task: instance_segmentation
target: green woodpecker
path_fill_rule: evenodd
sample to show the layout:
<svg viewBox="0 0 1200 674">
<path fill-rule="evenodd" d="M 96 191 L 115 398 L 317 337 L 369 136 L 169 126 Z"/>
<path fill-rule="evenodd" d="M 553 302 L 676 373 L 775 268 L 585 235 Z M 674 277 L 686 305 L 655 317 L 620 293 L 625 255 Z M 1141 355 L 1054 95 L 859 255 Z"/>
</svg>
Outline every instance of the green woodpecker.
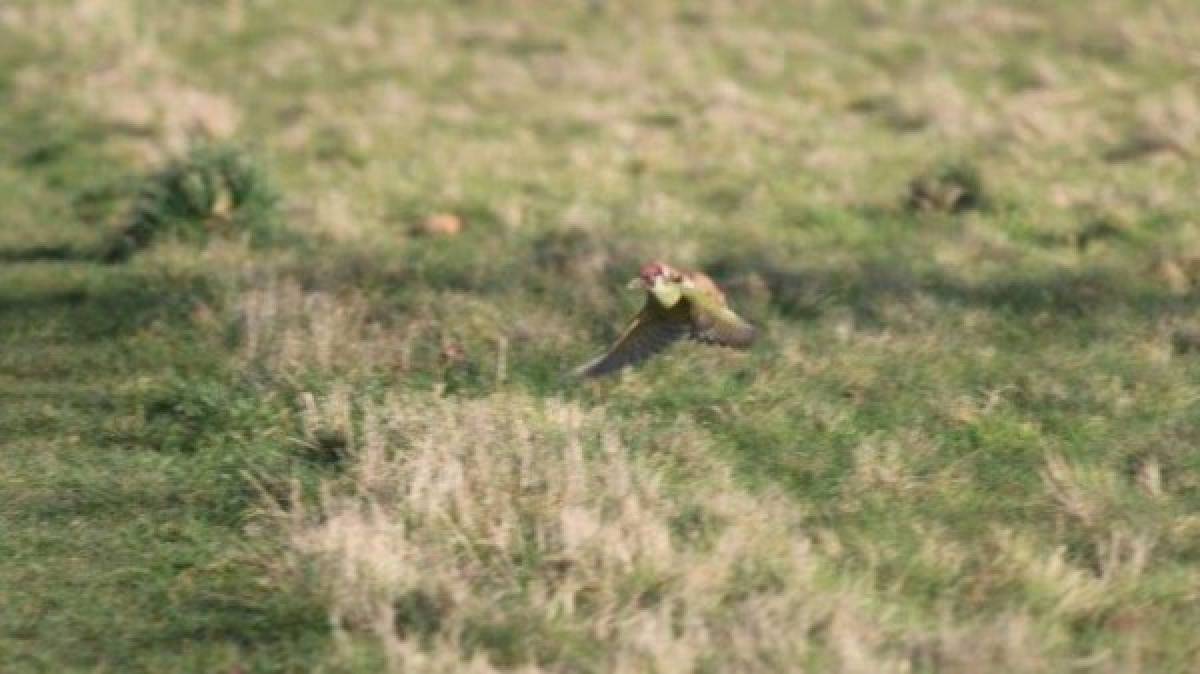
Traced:
<svg viewBox="0 0 1200 674">
<path fill-rule="evenodd" d="M 638 277 L 631 280 L 628 287 L 646 292 L 647 298 L 644 306 L 608 352 L 576 369 L 576 374 L 589 377 L 605 375 L 645 360 L 680 339 L 689 338 L 705 343 L 744 349 L 750 347 L 758 331 L 729 308 L 723 293 L 709 277 L 699 272 L 680 272 L 661 262 L 650 262 L 643 266 Z"/>
</svg>

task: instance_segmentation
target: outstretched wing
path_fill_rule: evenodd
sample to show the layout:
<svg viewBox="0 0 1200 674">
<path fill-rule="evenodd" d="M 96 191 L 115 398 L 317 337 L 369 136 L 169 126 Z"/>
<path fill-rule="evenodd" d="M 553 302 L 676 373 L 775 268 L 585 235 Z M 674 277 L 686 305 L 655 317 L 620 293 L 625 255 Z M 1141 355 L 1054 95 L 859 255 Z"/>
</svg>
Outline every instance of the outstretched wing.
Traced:
<svg viewBox="0 0 1200 674">
<path fill-rule="evenodd" d="M 723 300 L 695 288 L 689 288 L 684 290 L 684 295 L 690 305 L 693 330 L 692 335 L 697 341 L 708 344 L 713 344 L 742 349 L 748 348 L 757 337 L 757 329 L 726 306 Z"/>
<path fill-rule="evenodd" d="M 693 332 L 693 328 L 684 301 L 669 310 L 664 308 L 652 298 L 648 298 L 643 308 L 608 352 L 576 369 L 575 374 L 591 377 L 604 375 L 643 361 Z"/>
</svg>

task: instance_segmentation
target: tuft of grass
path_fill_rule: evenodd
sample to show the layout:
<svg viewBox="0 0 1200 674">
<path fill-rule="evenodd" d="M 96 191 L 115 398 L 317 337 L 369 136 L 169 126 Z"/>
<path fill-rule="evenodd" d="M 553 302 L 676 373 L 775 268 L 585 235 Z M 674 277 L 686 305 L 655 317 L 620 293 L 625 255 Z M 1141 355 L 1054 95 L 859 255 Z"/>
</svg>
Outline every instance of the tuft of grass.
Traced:
<svg viewBox="0 0 1200 674">
<path fill-rule="evenodd" d="M 970 210 L 975 210 L 987 207 L 988 197 L 985 192 L 982 176 L 976 166 L 964 160 L 951 160 L 940 163 L 910 181 L 905 201 L 906 207 L 910 210 L 920 212 L 935 212 L 955 214 Z"/>
<path fill-rule="evenodd" d="M 128 223 L 116 234 L 102 258 L 108 262 L 120 262 L 159 239 L 168 238 L 192 242 L 204 242 L 214 237 L 242 238 L 256 245 L 278 241 L 281 230 L 278 194 L 260 163 L 244 150 L 232 145 L 201 143 L 192 146 L 184 156 L 173 159 L 145 179 L 138 190 Z"/>
</svg>

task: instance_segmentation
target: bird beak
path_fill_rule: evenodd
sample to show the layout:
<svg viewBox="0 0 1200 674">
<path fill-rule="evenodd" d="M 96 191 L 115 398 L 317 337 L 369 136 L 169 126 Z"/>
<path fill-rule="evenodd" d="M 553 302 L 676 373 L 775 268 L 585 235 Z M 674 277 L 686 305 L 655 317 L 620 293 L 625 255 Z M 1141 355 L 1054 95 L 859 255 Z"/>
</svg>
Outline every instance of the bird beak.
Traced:
<svg viewBox="0 0 1200 674">
<path fill-rule="evenodd" d="M 627 288 L 633 290 L 648 290 L 647 286 L 643 279 L 639 277 L 635 277 L 627 284 Z"/>
</svg>

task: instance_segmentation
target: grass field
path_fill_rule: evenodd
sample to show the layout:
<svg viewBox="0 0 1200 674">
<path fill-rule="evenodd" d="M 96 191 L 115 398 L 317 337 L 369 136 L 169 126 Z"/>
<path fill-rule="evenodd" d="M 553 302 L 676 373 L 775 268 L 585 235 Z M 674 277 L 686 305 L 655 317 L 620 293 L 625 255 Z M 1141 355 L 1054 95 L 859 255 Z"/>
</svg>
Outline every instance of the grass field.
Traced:
<svg viewBox="0 0 1200 674">
<path fill-rule="evenodd" d="M 420 2 L 13 0 L 0 5 L 0 672 L 1191 672 L 1200 668 L 1200 264 L 1200 5 L 1191 0 L 1060 2 Z M 564 375 L 610 343 L 642 300 L 622 287 L 646 259 L 707 270 L 764 336 L 749 354 L 685 344 L 620 377 L 583 383 Z"/>
</svg>

